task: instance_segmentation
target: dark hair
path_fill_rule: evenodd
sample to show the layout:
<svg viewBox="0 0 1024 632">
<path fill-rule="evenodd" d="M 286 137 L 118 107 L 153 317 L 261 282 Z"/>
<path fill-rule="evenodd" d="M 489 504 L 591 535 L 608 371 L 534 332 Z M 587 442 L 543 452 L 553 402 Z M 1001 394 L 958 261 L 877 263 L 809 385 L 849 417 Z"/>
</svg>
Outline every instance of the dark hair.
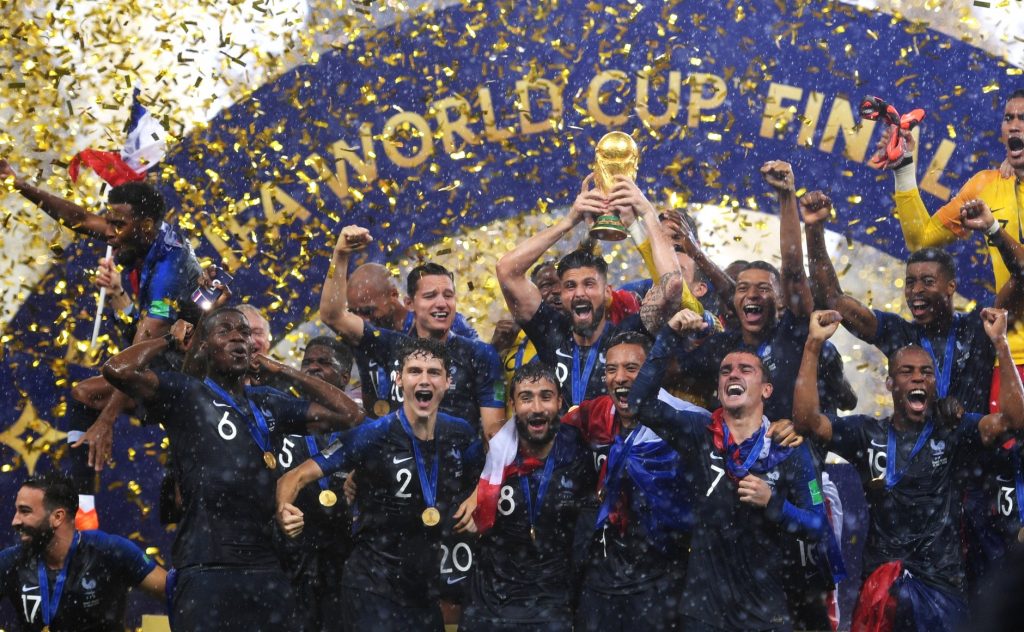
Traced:
<svg viewBox="0 0 1024 632">
<path fill-rule="evenodd" d="M 223 314 L 229 312 L 233 312 L 241 316 L 246 323 L 249 323 L 243 311 L 237 307 L 233 306 L 221 306 L 207 313 L 201 319 L 197 325 L 194 334 L 194 339 L 198 341 L 204 341 L 209 334 L 210 328 L 209 323 Z"/>
<path fill-rule="evenodd" d="M 615 333 L 610 340 L 607 349 L 609 350 L 616 346 L 624 344 L 630 344 L 637 345 L 643 348 L 645 355 L 649 353 L 653 343 L 652 339 L 644 332 L 633 330 L 626 330 Z"/>
<path fill-rule="evenodd" d="M 399 353 L 399 359 L 398 370 L 401 373 L 408 358 L 415 356 L 434 357 L 442 362 L 446 374 L 450 374 L 451 359 L 446 346 L 443 342 L 428 338 L 413 337 L 407 339 L 401 346 Z"/>
<path fill-rule="evenodd" d="M 1008 102 L 1011 100 L 1024 98 L 1024 88 L 1021 88 L 1014 91 L 1008 96 L 1007 101 Z"/>
<path fill-rule="evenodd" d="M 548 259 L 536 265 L 530 272 L 530 277 L 532 282 L 536 283 L 537 278 L 544 269 L 550 267 L 555 269 L 557 275 L 557 269 L 558 261 L 554 259 Z"/>
<path fill-rule="evenodd" d="M 956 280 L 956 270 L 955 261 L 951 255 L 945 251 L 938 248 L 928 247 L 913 252 L 907 260 L 907 266 L 914 263 L 931 262 L 937 263 L 943 271 L 952 280 Z"/>
<path fill-rule="evenodd" d="M 781 284 L 781 275 L 778 269 L 773 265 L 765 261 L 758 260 L 748 262 L 741 268 L 739 272 L 743 272 L 749 270 L 761 270 L 769 272 L 774 278 L 776 282 Z"/>
<path fill-rule="evenodd" d="M 144 182 L 130 182 L 112 188 L 108 194 L 108 204 L 129 204 L 132 208 L 133 216 L 138 219 L 151 219 L 155 222 L 161 222 L 166 212 L 165 202 L 161 193 L 153 186 Z"/>
<path fill-rule="evenodd" d="M 324 335 L 322 336 L 317 336 L 308 341 L 305 348 L 306 353 L 311 348 L 317 346 L 324 347 L 332 351 L 339 366 L 339 370 L 350 375 L 354 361 L 352 351 L 345 343 L 331 336 Z"/>
<path fill-rule="evenodd" d="M 897 357 L 905 351 L 912 350 L 920 351 L 931 357 L 931 355 L 921 346 L 915 343 L 911 343 L 898 348 L 887 356 L 887 365 L 888 363 L 887 375 L 892 377 Z M 934 358 L 933 361 L 933 369 L 934 365 Z"/>
<path fill-rule="evenodd" d="M 597 270 L 603 280 L 607 280 L 607 264 L 601 256 L 581 248 L 577 248 L 560 259 L 556 267 L 557 274 L 561 279 L 567 271 L 582 268 L 593 268 Z"/>
<path fill-rule="evenodd" d="M 432 262 L 428 262 L 414 267 L 409 273 L 407 277 L 407 294 L 411 297 L 415 295 L 418 285 L 419 280 L 425 276 L 446 276 L 454 283 L 454 277 L 453 273 L 443 266 Z"/>
<path fill-rule="evenodd" d="M 772 375 L 770 370 L 756 351 L 747 347 L 737 346 L 729 350 L 724 354 L 719 362 L 719 368 L 726 357 L 731 354 L 738 353 L 746 354 L 754 357 L 757 359 L 762 372 L 762 381 L 765 383 L 772 384 Z"/>
<path fill-rule="evenodd" d="M 44 491 L 43 505 L 49 513 L 59 508 L 65 509 L 72 518 L 77 512 L 79 505 L 77 487 L 71 477 L 58 471 L 51 471 L 44 474 L 30 477 L 21 486 Z"/>
<path fill-rule="evenodd" d="M 524 382 L 531 382 L 541 380 L 548 380 L 552 382 L 558 391 L 559 383 L 554 371 L 551 367 L 539 361 L 535 361 L 520 366 L 515 372 L 511 381 L 511 394 L 514 395 L 517 386 Z"/>
</svg>

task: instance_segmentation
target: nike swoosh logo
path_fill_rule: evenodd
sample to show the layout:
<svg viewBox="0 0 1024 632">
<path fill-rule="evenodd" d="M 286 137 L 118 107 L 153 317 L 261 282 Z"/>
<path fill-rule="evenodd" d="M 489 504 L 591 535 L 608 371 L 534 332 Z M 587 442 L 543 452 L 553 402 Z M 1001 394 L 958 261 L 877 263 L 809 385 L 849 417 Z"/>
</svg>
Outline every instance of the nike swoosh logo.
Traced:
<svg viewBox="0 0 1024 632">
<path fill-rule="evenodd" d="M 26 592 L 39 589 L 39 586 L 33 586 L 23 585 L 22 588 L 22 592 Z"/>
<path fill-rule="evenodd" d="M 412 459 L 413 457 L 409 456 L 411 457 L 407 457 L 400 459 L 396 457 L 393 458 L 393 463 L 395 464 L 399 464 Z"/>
<path fill-rule="evenodd" d="M 998 476 L 997 474 L 996 479 L 996 480 L 1000 482 L 1009 482 L 1013 479 L 1010 477 Z"/>
<path fill-rule="evenodd" d="M 462 576 L 457 578 L 453 578 L 451 577 L 447 578 L 447 583 L 448 585 L 452 585 L 462 581 L 466 579 L 469 576 Z"/>
<path fill-rule="evenodd" d="M 713 452 L 711 453 L 710 454 L 710 458 L 714 460 L 722 460 L 722 457 Z"/>
<path fill-rule="evenodd" d="M 556 356 L 564 357 L 567 358 L 571 359 L 573 357 L 569 354 L 563 353 L 560 349 L 556 349 L 555 352 Z"/>
<path fill-rule="evenodd" d="M 872 446 L 879 447 L 883 447 L 883 448 L 887 447 L 886 444 L 884 444 L 878 443 L 872 440 L 870 442 Z"/>
<path fill-rule="evenodd" d="M 231 408 L 230 404 L 223 403 L 215 401 L 213 401 L 214 406 L 219 407 L 226 407 Z"/>
</svg>

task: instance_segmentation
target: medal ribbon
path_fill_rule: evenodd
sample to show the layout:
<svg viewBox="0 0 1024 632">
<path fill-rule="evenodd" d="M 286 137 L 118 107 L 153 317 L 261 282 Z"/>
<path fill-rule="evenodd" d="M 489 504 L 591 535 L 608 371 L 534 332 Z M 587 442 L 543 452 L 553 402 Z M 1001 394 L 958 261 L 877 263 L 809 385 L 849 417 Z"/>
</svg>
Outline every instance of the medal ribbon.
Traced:
<svg viewBox="0 0 1024 632">
<path fill-rule="evenodd" d="M 37 567 L 41 599 L 42 614 L 44 626 L 49 626 L 56 616 L 64 586 L 67 580 L 68 570 L 80 539 L 80 532 L 75 532 L 62 568 L 55 581 L 53 596 L 49 596 L 49 585 L 44 558 L 40 556 L 37 561 Z"/>
<path fill-rule="evenodd" d="M 319 451 L 314 437 L 307 435 L 304 437 L 310 458 L 314 457 Z M 329 475 L 318 479 L 318 484 L 322 490 L 328 490 Z M 336 432 L 329 435 L 327 442 L 328 446 L 334 443 L 334 442 L 341 433 L 340 432 Z"/>
<path fill-rule="evenodd" d="M 907 460 L 906 466 L 901 470 L 896 465 L 897 452 L 896 447 L 896 433 L 891 421 L 888 428 L 888 436 L 886 450 L 886 460 L 885 479 L 886 489 L 890 490 L 897 485 L 906 472 L 913 460 L 921 450 L 933 431 L 933 423 L 930 418 L 925 424 L 910 455 Z"/>
<path fill-rule="evenodd" d="M 603 501 L 599 510 L 596 526 L 599 528 L 605 521 L 611 513 L 619 493 L 622 479 L 622 473 L 628 461 L 628 457 L 633 445 L 643 425 L 638 424 L 629 434 L 623 443 L 620 436 L 615 437 L 614 442 L 623 444 L 622 449 L 617 452 L 613 461 L 611 449 L 606 464 L 606 472 L 603 486 L 605 493 Z"/>
<path fill-rule="evenodd" d="M 951 323 L 947 338 L 943 360 L 940 369 L 938 359 L 935 354 L 930 339 L 925 335 L 919 336 L 921 345 L 932 358 L 938 372 L 936 384 L 937 393 L 939 398 L 947 397 L 951 380 L 952 369 L 954 362 L 954 356 L 956 348 L 956 329 L 959 319 L 959 314 L 954 314 L 953 322 Z"/>
<path fill-rule="evenodd" d="M 556 437 L 555 442 L 547 458 L 538 487 L 536 502 L 533 501 L 529 482 L 530 474 L 522 474 L 520 477 L 520 484 L 524 496 L 530 528 L 533 529 L 537 523 L 539 515 L 549 483 L 553 473 L 555 462 L 558 457 L 558 450 L 559 444 Z"/>
<path fill-rule="evenodd" d="M 399 408 L 398 412 L 399 418 L 405 432 L 410 438 L 417 468 L 421 490 L 427 508 L 436 508 L 436 495 L 438 483 L 439 443 L 435 435 L 435 452 L 433 464 L 429 480 L 426 471 L 425 464 L 419 449 L 418 441 L 407 419 L 403 408 Z"/>
<path fill-rule="evenodd" d="M 584 400 L 588 383 L 600 352 L 600 348 L 604 333 L 590 348 L 584 369 L 581 372 L 580 365 L 580 347 L 573 341 L 573 366 L 571 378 L 572 380 L 572 395 L 573 401 L 569 404 L 576 406 L 581 404 Z"/>
<path fill-rule="evenodd" d="M 220 397 L 224 399 L 229 405 L 245 419 L 250 434 L 261 451 L 266 453 L 271 451 L 270 433 L 266 419 L 261 411 L 251 400 L 247 398 L 251 414 L 247 414 L 241 409 L 227 392 L 209 378 L 205 378 L 204 383 Z"/>
<path fill-rule="evenodd" d="M 723 444 L 726 454 L 725 463 L 729 474 L 738 480 L 746 477 L 750 469 L 760 457 L 765 445 L 767 423 L 764 419 L 760 428 L 754 436 L 754 444 L 742 465 L 738 465 L 733 457 L 734 452 L 739 456 L 739 445 L 730 446 L 730 434 L 728 425 L 723 418 L 721 425 L 723 433 Z"/>
</svg>

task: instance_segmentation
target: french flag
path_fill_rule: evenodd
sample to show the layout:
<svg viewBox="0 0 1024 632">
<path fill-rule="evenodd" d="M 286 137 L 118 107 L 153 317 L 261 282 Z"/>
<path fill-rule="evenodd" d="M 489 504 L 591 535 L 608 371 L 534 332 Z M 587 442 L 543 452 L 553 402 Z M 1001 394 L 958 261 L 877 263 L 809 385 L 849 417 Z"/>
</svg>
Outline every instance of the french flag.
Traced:
<svg viewBox="0 0 1024 632">
<path fill-rule="evenodd" d="M 518 433 L 514 415 L 502 427 L 489 441 L 489 447 L 484 467 L 477 486 L 477 506 L 474 512 L 474 521 L 480 534 L 494 526 L 500 489 L 509 471 L 514 465 L 518 450 Z"/>
<path fill-rule="evenodd" d="M 134 89 L 130 120 L 126 126 L 127 136 L 125 147 L 119 152 L 100 151 L 91 148 L 83 150 L 74 156 L 68 168 L 68 172 L 73 182 L 77 181 L 82 163 L 91 168 L 106 182 L 112 186 L 116 186 L 145 179 L 147 171 L 161 161 L 166 154 L 166 130 L 139 102 L 139 89 Z"/>
</svg>

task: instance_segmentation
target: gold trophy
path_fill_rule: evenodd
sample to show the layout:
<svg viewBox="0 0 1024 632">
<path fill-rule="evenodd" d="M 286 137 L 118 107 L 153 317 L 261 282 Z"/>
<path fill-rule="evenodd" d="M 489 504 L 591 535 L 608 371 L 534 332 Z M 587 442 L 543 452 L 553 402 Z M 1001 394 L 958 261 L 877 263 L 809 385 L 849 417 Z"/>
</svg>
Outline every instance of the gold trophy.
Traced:
<svg viewBox="0 0 1024 632">
<path fill-rule="evenodd" d="M 614 130 L 602 137 L 596 147 L 595 178 L 598 188 L 607 196 L 615 185 L 614 177 L 619 175 L 635 180 L 637 174 L 639 154 L 637 145 L 630 135 Z M 627 230 L 616 212 L 610 211 L 597 217 L 589 232 L 591 237 L 606 241 L 621 241 L 627 236 Z"/>
</svg>

